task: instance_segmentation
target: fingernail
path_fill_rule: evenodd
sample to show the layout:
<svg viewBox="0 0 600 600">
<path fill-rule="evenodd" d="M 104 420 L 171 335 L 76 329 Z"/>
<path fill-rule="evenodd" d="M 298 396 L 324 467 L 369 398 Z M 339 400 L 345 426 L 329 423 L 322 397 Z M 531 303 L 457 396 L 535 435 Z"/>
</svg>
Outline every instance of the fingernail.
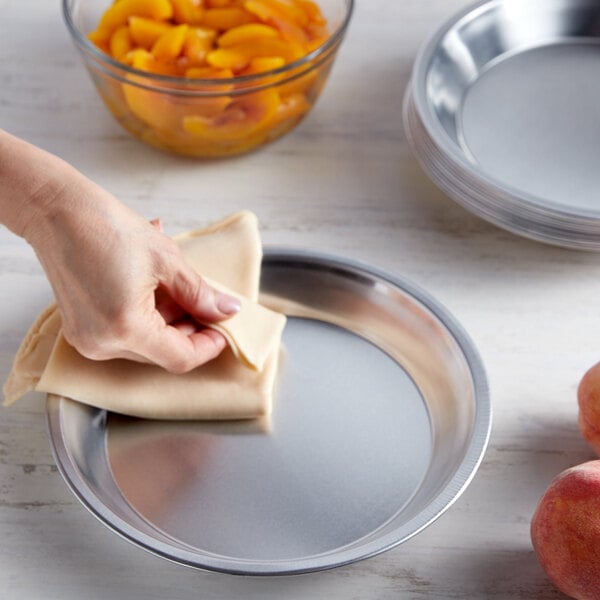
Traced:
<svg viewBox="0 0 600 600">
<path fill-rule="evenodd" d="M 239 312 L 241 308 L 241 304 L 240 300 L 232 296 L 224 294 L 220 294 L 217 299 L 217 307 L 223 314 L 231 315 Z"/>
<path fill-rule="evenodd" d="M 164 229 L 163 224 L 160 218 L 155 218 L 150 221 L 151 225 L 156 228 L 156 229 L 162 233 L 164 233 Z"/>
</svg>

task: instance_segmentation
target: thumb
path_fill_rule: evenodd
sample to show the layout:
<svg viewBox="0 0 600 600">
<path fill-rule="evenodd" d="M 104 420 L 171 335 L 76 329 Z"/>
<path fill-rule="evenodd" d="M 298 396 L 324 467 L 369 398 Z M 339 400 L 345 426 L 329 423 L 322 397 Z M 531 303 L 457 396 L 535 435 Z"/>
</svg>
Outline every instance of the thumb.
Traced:
<svg viewBox="0 0 600 600">
<path fill-rule="evenodd" d="M 239 312 L 241 305 L 239 299 L 231 295 L 218 291 L 208 283 L 186 263 L 182 260 L 161 283 L 172 299 L 188 313 L 198 320 L 209 323 L 223 320 Z"/>
</svg>

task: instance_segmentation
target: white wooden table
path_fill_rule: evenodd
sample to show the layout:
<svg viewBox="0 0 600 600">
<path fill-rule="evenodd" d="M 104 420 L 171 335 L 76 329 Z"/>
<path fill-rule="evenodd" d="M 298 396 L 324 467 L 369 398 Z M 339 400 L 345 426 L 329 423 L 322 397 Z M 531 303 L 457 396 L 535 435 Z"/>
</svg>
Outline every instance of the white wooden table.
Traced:
<svg viewBox="0 0 600 600">
<path fill-rule="evenodd" d="M 508 234 L 470 215 L 439 192 L 420 170 L 408 147 L 401 119 L 401 103 L 416 51 L 429 32 L 463 4 L 464 0 L 359 0 L 351 28 L 328 85 L 315 110 L 296 131 L 266 149 L 234 160 L 203 163 L 160 153 L 133 140 L 110 117 L 99 100 L 66 32 L 58 0 L 0 0 L 0 126 L 63 157 L 147 217 L 162 217 L 168 233 L 184 231 L 239 209 L 252 209 L 260 218 L 265 243 L 302 247 L 359 259 L 412 279 L 444 304 L 467 329 L 480 351 L 488 371 L 495 413 L 491 444 L 479 472 L 463 496 L 434 524 L 399 548 L 361 563 L 319 574 L 269 579 L 253 579 L 193 571 L 150 555 L 127 543 L 96 521 L 67 489 L 54 465 L 46 435 L 44 398 L 32 393 L 12 409 L 0 409 L 0 599 L 15 600 L 285 599 L 545 599 L 562 598 L 538 567 L 529 541 L 529 522 L 536 503 L 551 478 L 562 469 L 593 457 L 577 430 L 576 385 L 586 369 L 600 359 L 600 256 L 543 246 Z M 0 233 L 0 378 L 4 380 L 17 347 L 36 314 L 51 300 L 50 288 L 30 247 L 4 229 Z"/>
</svg>

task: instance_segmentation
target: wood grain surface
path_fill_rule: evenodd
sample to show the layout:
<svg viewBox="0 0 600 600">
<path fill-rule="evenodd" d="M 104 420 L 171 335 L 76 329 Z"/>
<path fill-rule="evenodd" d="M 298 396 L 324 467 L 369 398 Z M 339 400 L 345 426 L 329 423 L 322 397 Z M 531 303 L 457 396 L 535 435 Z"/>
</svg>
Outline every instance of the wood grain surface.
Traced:
<svg viewBox="0 0 600 600">
<path fill-rule="evenodd" d="M 46 433 L 44 397 L 32 393 L 14 407 L 0 410 L 0 596 L 4 600 L 55 600 L 314 599 L 341 600 L 369 599 L 550 600 L 564 598 L 546 579 L 534 558 L 529 537 L 529 522 L 537 501 L 552 477 L 562 469 L 594 457 L 577 430 L 576 387 L 585 370 L 600 359 L 600 256 L 532 243 L 489 225 L 449 200 L 424 175 L 409 150 L 401 118 L 402 101 L 416 53 L 428 34 L 466 2 L 454 0 L 359 1 L 349 32 L 327 86 L 313 113 L 291 134 L 261 151 L 230 160 L 203 162 L 172 156 L 146 147 L 125 133 L 105 110 L 67 34 L 58 0 L 0 0 L 0 127 L 58 154 L 148 218 L 160 217 L 172 235 L 199 226 L 239 209 L 250 209 L 260 217 L 264 243 L 311 249 L 358 259 L 411 279 L 444 304 L 465 327 L 480 351 L 488 372 L 495 415 L 489 450 L 470 487 L 441 518 L 409 542 L 376 558 L 319 574 L 282 578 L 253 579 L 194 571 L 153 556 L 124 541 L 94 519 L 67 488 L 54 464 Z M 0 232 L 0 377 L 5 378 L 22 337 L 39 311 L 51 300 L 51 290 L 30 246 L 4 229 Z"/>
</svg>

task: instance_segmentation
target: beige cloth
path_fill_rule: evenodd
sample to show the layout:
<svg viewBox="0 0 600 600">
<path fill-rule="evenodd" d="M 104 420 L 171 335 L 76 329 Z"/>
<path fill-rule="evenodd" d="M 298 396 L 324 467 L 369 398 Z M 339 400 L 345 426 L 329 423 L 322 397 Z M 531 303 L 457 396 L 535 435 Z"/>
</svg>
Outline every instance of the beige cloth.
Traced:
<svg viewBox="0 0 600 600">
<path fill-rule="evenodd" d="M 178 236 L 176 240 L 191 265 L 217 287 L 240 297 L 243 306 L 237 315 L 215 326 L 229 340 L 229 346 L 219 357 L 187 374 L 173 375 L 156 366 L 124 360 L 94 361 L 84 358 L 67 343 L 61 333 L 61 317 L 55 304 L 48 308 L 38 317 L 18 351 L 13 368 L 4 387 L 5 405 L 10 405 L 30 390 L 52 393 L 115 412 L 132 416 L 161 419 L 245 419 L 270 414 L 281 336 L 286 317 L 257 304 L 262 253 L 257 220 L 253 214 L 245 211 L 234 215 L 206 229 Z"/>
</svg>

